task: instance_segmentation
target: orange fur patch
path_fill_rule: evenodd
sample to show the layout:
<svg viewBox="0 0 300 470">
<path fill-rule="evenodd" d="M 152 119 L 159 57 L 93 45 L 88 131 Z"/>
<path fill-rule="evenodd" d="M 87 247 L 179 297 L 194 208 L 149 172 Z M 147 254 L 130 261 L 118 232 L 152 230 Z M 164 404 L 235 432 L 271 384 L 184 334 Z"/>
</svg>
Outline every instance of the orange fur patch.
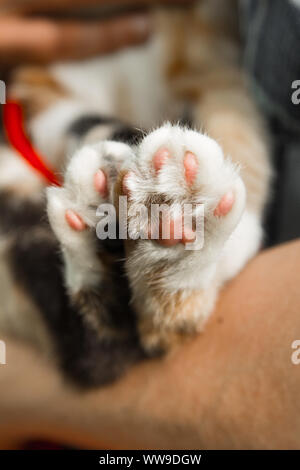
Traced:
<svg viewBox="0 0 300 470">
<path fill-rule="evenodd" d="M 29 67 L 22 67 L 16 70 L 12 78 L 12 82 L 10 88 L 10 96 L 20 102 L 24 110 L 26 118 L 30 119 L 60 99 L 68 96 L 68 93 L 61 84 L 58 83 L 46 68 L 36 66 Z"/>
</svg>

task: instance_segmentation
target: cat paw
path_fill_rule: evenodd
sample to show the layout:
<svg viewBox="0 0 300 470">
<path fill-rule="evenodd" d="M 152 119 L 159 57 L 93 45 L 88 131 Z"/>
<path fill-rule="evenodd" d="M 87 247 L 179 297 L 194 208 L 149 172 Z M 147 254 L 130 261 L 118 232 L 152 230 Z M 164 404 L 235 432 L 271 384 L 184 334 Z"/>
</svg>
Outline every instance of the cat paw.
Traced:
<svg viewBox="0 0 300 470">
<path fill-rule="evenodd" d="M 218 143 L 206 135 L 181 127 L 167 124 L 148 135 L 136 150 L 136 156 L 127 165 L 122 177 L 121 194 L 126 195 L 128 199 L 128 225 L 130 239 L 149 239 L 162 249 L 173 247 L 177 250 L 189 249 L 196 250 L 203 250 L 210 254 L 216 247 L 220 247 L 230 235 L 238 223 L 243 212 L 245 204 L 245 187 L 238 173 L 238 168 L 232 164 L 229 158 L 225 158 Z M 141 217 L 141 207 L 146 207 L 145 218 Z M 158 204 L 163 209 L 158 211 Z"/>
<path fill-rule="evenodd" d="M 106 141 L 94 146 L 86 146 L 77 151 L 71 159 L 66 169 L 64 176 L 64 185 L 60 188 L 52 187 L 47 189 L 48 215 L 51 226 L 61 243 L 76 247 L 80 238 L 84 238 L 86 233 L 94 230 L 99 218 L 97 215 L 97 209 L 101 203 L 110 202 L 112 197 L 114 183 L 118 175 L 119 170 L 125 159 L 133 157 L 130 147 L 124 144 L 115 142 Z"/>
</svg>

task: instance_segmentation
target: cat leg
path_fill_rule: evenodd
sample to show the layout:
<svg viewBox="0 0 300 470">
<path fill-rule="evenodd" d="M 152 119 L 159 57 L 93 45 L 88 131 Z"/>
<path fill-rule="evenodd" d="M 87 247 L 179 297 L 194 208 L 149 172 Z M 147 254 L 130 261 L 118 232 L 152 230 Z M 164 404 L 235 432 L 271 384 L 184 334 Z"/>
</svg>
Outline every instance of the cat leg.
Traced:
<svg viewBox="0 0 300 470">
<path fill-rule="evenodd" d="M 227 270 L 228 256 L 235 256 L 234 252 L 226 253 L 226 245 L 243 221 L 245 204 L 245 187 L 238 173 L 238 168 L 231 163 L 230 159 L 224 157 L 221 147 L 213 140 L 207 136 L 185 128 L 167 124 L 148 135 L 136 149 L 136 157 L 124 165 L 116 190 L 118 194 L 127 195 L 128 201 L 128 226 L 131 238 L 136 240 L 128 240 L 126 268 L 130 283 L 133 297 L 133 304 L 138 316 L 139 330 L 144 348 L 152 354 L 166 349 L 185 332 L 199 331 L 213 309 L 219 288 L 224 281 L 238 272 L 246 261 L 248 253 L 241 255 L 234 270 Z M 149 218 L 158 203 L 164 208 L 163 214 Z M 187 206 L 189 215 L 189 225 L 185 223 L 184 210 Z M 147 217 L 141 218 L 141 205 L 146 207 Z M 238 239 L 236 244 L 244 242 Z"/>
<path fill-rule="evenodd" d="M 96 213 L 99 205 L 110 201 L 110 190 L 117 174 L 117 167 L 123 163 L 124 159 L 131 155 L 131 149 L 124 144 L 111 142 L 103 142 L 96 146 L 86 146 L 79 150 L 72 158 L 65 173 L 64 184 L 62 188 L 51 187 L 47 189 L 48 209 L 48 214 L 51 226 L 56 236 L 60 242 L 65 262 L 65 279 L 67 288 L 73 293 L 77 293 L 81 288 L 98 286 L 104 274 L 103 263 L 97 254 L 98 246 L 96 234 L 96 224 L 99 219 Z"/>
<path fill-rule="evenodd" d="M 113 185 L 119 168 L 126 158 L 131 158 L 131 148 L 124 144 L 113 142 L 102 142 L 98 145 L 83 147 L 73 156 L 66 170 L 63 188 L 48 188 L 47 193 L 47 205 L 50 224 L 59 242 L 63 258 L 63 271 L 64 281 L 73 311 L 70 317 L 70 331 L 68 325 L 64 325 L 65 334 L 69 337 L 68 349 L 63 348 L 63 354 L 69 358 L 71 349 L 74 353 L 72 363 L 68 362 L 64 368 L 68 374 L 73 374 L 76 379 L 84 377 L 85 383 L 99 384 L 108 382 L 116 378 L 131 364 L 141 357 L 142 353 L 136 336 L 134 318 L 129 307 L 129 290 L 123 267 L 123 244 L 116 240 L 98 240 L 96 234 L 96 226 L 99 219 L 96 212 L 101 203 L 108 204 L 111 199 Z"/>
</svg>

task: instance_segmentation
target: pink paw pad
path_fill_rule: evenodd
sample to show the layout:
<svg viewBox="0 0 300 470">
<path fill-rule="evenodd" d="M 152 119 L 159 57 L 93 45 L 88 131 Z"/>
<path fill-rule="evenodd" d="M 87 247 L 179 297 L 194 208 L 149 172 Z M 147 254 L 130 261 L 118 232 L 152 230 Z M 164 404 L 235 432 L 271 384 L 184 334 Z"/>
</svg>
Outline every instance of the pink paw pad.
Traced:
<svg viewBox="0 0 300 470">
<path fill-rule="evenodd" d="M 167 238 L 163 238 L 163 234 L 164 234 L 162 226 L 160 226 L 159 231 L 159 239 L 155 241 L 161 245 L 169 247 L 180 243 L 184 244 L 193 242 L 195 240 L 196 236 L 195 232 L 191 228 L 183 226 L 183 221 L 181 217 L 169 220 L 169 232 L 170 236 Z M 152 238 L 151 232 L 149 229 L 149 238 Z M 178 238 L 178 234 L 181 234 L 181 238 Z"/>
<path fill-rule="evenodd" d="M 218 205 L 215 209 L 214 212 L 214 216 L 220 217 L 222 216 L 226 216 L 230 211 L 231 210 L 234 203 L 234 195 L 233 191 L 230 191 L 224 195 L 221 199 Z"/>
<path fill-rule="evenodd" d="M 68 224 L 71 228 L 77 231 L 82 231 L 86 228 L 86 224 L 78 214 L 72 210 L 71 211 L 70 209 L 65 212 L 65 217 Z"/>
<path fill-rule="evenodd" d="M 192 185 L 196 177 L 196 176 L 198 169 L 198 164 L 197 157 L 192 152 L 188 151 L 185 153 L 184 160 L 185 178 L 188 184 L 188 185 Z"/>
<path fill-rule="evenodd" d="M 104 198 L 107 194 L 107 181 L 105 173 L 100 169 L 99 169 L 94 176 L 94 186 L 97 192 L 101 194 Z"/>
<path fill-rule="evenodd" d="M 160 171 L 160 170 L 164 164 L 171 156 L 171 155 L 168 149 L 164 148 L 160 148 L 155 154 L 153 158 L 153 164 L 156 172 Z"/>
</svg>

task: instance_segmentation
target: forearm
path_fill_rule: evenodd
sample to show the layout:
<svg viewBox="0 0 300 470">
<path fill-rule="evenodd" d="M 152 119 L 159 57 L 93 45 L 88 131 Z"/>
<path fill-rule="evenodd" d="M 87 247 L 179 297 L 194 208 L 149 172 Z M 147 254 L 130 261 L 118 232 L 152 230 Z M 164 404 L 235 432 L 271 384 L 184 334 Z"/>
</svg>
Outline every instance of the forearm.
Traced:
<svg viewBox="0 0 300 470">
<path fill-rule="evenodd" d="M 185 344 L 167 358 L 146 362 L 134 368 L 120 381 L 110 387 L 84 393 L 74 391 L 62 385 L 55 372 L 26 351 L 8 345 L 8 364 L 1 370 L 0 435 L 25 436 L 45 437 L 84 447 L 119 448 L 272 448 L 299 447 L 300 415 L 298 395 L 300 384 L 299 368 L 291 362 L 291 343 L 300 337 L 300 306 L 299 279 L 300 243 L 296 242 L 261 254 L 248 265 L 241 274 L 224 289 L 216 310 L 203 334 Z"/>
<path fill-rule="evenodd" d="M 290 344 L 300 336 L 300 324 L 299 309 L 300 305 L 299 280 L 300 242 L 295 242 L 276 249 L 264 252 L 251 262 L 241 274 L 225 288 L 212 319 L 201 336 L 187 343 L 163 361 L 159 360 L 138 367 L 113 389 L 113 394 L 105 395 L 107 410 L 116 405 L 123 411 L 112 413 L 115 423 L 113 440 L 107 444 L 126 447 L 183 448 L 300 448 L 300 407 L 298 397 L 300 386 L 299 368 L 291 362 L 292 349 Z"/>
</svg>

